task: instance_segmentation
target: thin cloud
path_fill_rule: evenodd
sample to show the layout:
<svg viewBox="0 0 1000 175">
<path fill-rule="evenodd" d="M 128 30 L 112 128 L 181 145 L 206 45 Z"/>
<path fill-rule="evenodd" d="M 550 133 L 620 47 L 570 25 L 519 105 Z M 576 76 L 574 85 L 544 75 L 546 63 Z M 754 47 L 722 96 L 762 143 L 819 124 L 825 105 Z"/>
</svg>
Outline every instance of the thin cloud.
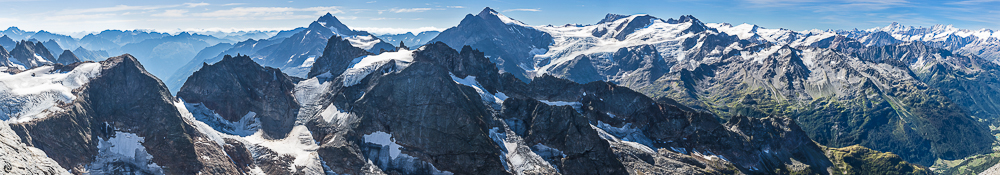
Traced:
<svg viewBox="0 0 1000 175">
<path fill-rule="evenodd" d="M 157 14 L 153 14 L 150 16 L 167 17 L 183 17 L 186 12 L 187 14 L 188 10 L 166 10 L 162 13 Z"/>
<path fill-rule="evenodd" d="M 965 0 L 967 1 L 952 2 L 946 3 L 944 4 L 955 5 L 976 5 L 986 3 L 996 2 L 1000 2 L 1000 0 Z"/>
<path fill-rule="evenodd" d="M 503 12 L 508 12 L 519 11 L 536 12 L 541 11 L 540 8 L 536 8 L 534 9 L 509 9 L 501 11 Z"/>
<path fill-rule="evenodd" d="M 45 17 L 42 19 L 49 21 L 77 21 L 82 20 L 99 19 L 103 19 L 108 18 L 113 16 L 117 16 L 117 14 L 111 13 L 101 13 L 97 14 L 84 14 L 62 15 L 58 15 Z"/>
<path fill-rule="evenodd" d="M 228 3 L 226 4 L 221 5 L 224 6 L 234 6 L 239 5 L 243 5 L 246 3 Z"/>
<path fill-rule="evenodd" d="M 467 7 L 461 6 L 447 6 L 447 8 L 465 8 Z"/>
<path fill-rule="evenodd" d="M 375 3 L 377 1 L 367 1 L 369 2 L 365 2 L 368 3 Z"/>
<path fill-rule="evenodd" d="M 183 5 L 188 7 L 190 8 L 202 6 L 207 6 L 211 4 L 202 2 L 200 3 L 184 3 Z"/>
<path fill-rule="evenodd" d="M 779 10 L 786 10 L 793 9 L 814 11 L 818 12 L 831 11 L 863 11 L 880 10 L 894 7 L 905 6 L 911 3 L 907 0 L 836 0 L 832 1 L 812 0 L 743 0 L 753 8 L 782 8 Z"/>
<path fill-rule="evenodd" d="M 387 11 L 397 13 L 410 13 L 419 12 L 423 12 L 431 10 L 442 10 L 444 9 L 425 8 L 394 8 Z"/>
<path fill-rule="evenodd" d="M 178 7 L 182 5 L 172 5 L 150 6 L 138 6 L 120 5 L 110 7 L 91 8 L 83 9 L 74 9 L 64 10 L 57 13 L 64 14 L 73 14 L 96 13 L 101 13 L 114 12 L 124 11 L 147 10 L 152 10 L 168 8 Z"/>
<path fill-rule="evenodd" d="M 295 19 L 310 18 L 327 13 L 336 14 L 344 13 L 339 7 L 333 6 L 329 7 L 313 7 L 303 8 L 281 7 L 239 7 L 223 10 L 219 10 L 198 14 L 196 16 L 225 19 L 260 19 L 264 20 L 287 19 Z M 299 12 L 313 12 L 313 13 L 306 15 Z"/>
</svg>

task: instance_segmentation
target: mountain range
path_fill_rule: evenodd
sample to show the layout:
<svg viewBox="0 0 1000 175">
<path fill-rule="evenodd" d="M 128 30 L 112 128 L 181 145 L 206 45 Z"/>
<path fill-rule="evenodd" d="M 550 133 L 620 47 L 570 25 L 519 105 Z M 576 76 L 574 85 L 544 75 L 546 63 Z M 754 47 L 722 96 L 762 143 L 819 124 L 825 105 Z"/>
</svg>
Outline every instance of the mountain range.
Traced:
<svg viewBox="0 0 1000 175">
<path fill-rule="evenodd" d="M 798 31 L 766 28 L 750 24 L 705 23 L 690 15 L 664 19 L 648 15 L 609 15 L 592 25 L 532 26 L 485 7 L 479 14 L 468 14 L 457 26 L 438 32 L 377 35 L 351 29 L 328 13 L 305 27 L 276 32 L 269 38 L 240 33 L 247 40 L 238 42 L 209 35 L 110 30 L 76 40 L 45 32 L 26 32 L 13 27 L 1 32 L 0 45 L 5 48 L 13 42 L 13 50 L 0 49 L 0 143 L 0 172 L 19 174 L 434 174 L 890 174 L 979 173 L 996 168 L 994 152 L 1000 119 L 998 76 L 998 40 L 991 30 L 972 31 L 945 26 L 927 28 L 905 27 L 898 24 L 866 30 L 824 30 Z"/>
</svg>

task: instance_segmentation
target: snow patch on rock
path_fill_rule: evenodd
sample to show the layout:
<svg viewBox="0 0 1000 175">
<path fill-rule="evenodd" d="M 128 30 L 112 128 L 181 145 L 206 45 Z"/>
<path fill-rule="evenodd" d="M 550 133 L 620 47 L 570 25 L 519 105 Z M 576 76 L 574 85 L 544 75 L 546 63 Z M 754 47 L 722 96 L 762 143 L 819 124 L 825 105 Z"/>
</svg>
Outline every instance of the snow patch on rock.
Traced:
<svg viewBox="0 0 1000 175">
<path fill-rule="evenodd" d="M 341 76 L 343 76 L 343 86 L 346 87 L 352 86 L 357 84 L 368 75 L 379 68 L 385 63 L 391 60 L 396 60 L 397 67 L 404 68 L 409 65 L 409 63 L 413 61 L 413 57 L 414 51 L 403 49 L 396 52 L 388 52 L 377 55 L 359 57 L 354 59 L 349 67 Z"/>
<path fill-rule="evenodd" d="M 147 152 L 146 148 L 142 145 L 145 139 L 133 133 L 124 132 L 116 130 L 115 134 L 108 139 L 100 138 L 98 145 L 99 152 L 93 163 L 87 166 L 89 173 L 96 174 L 110 174 L 114 172 L 125 171 L 123 172 L 137 171 L 145 173 L 158 174 L 163 174 L 162 168 L 152 161 L 152 156 Z M 125 163 L 129 165 L 123 165 L 119 163 Z M 138 168 L 138 170 L 132 169 L 133 168 Z"/>
<path fill-rule="evenodd" d="M 505 127 L 503 129 L 496 127 L 490 129 L 490 137 L 501 149 L 502 154 L 501 160 L 506 170 L 517 173 L 526 172 L 545 172 L 539 170 L 555 170 L 551 164 L 531 150 L 531 148 L 524 144 L 522 139 L 512 131 Z"/>
<path fill-rule="evenodd" d="M 276 158 L 283 156 L 289 156 L 294 158 L 291 164 L 288 168 L 290 173 L 301 171 L 307 174 L 323 174 L 324 170 L 321 163 L 321 160 L 317 152 L 319 147 L 312 138 L 311 134 L 306 127 L 301 125 L 295 126 L 286 138 L 279 140 L 271 140 L 263 138 L 263 132 L 259 130 L 248 136 L 242 136 L 229 134 L 218 131 L 208 124 L 195 118 L 195 115 L 188 111 L 189 104 L 180 101 L 175 103 L 184 120 L 192 125 L 198 131 L 221 146 L 226 144 L 225 139 L 232 139 L 245 145 L 255 160 L 271 157 Z M 255 166 L 251 168 L 251 174 L 266 174 L 260 167 Z M 272 152 L 277 155 L 271 155 Z M 263 150 L 269 150 L 270 152 Z M 301 169 L 297 168 L 304 167 Z"/>
<path fill-rule="evenodd" d="M 330 104 L 327 108 L 322 111 L 324 112 L 320 113 L 320 114 L 324 121 L 326 121 L 332 123 L 336 121 L 342 121 L 351 115 L 345 111 L 338 109 L 335 104 Z"/>
<path fill-rule="evenodd" d="M 453 74 L 449 72 L 449 74 L 453 81 L 459 84 L 471 87 L 475 89 L 480 96 L 483 102 L 497 110 L 499 110 L 504 101 L 507 97 L 506 95 L 499 92 L 495 95 L 484 89 L 476 79 L 476 77 L 470 75 L 463 78 L 458 78 Z"/>
<path fill-rule="evenodd" d="M 389 133 L 377 131 L 370 134 L 363 135 L 364 142 L 380 146 L 380 147 L 370 150 L 375 152 L 371 154 L 366 154 L 369 160 L 371 161 L 383 170 L 392 169 L 401 171 L 405 174 L 423 174 L 446 175 L 452 175 L 453 173 L 446 171 L 442 171 L 433 166 L 432 164 L 401 152 L 402 146 L 396 143 L 392 135 Z"/>
<path fill-rule="evenodd" d="M 570 106 L 575 109 L 578 113 L 583 114 L 582 109 L 582 103 L 578 102 L 557 101 L 551 101 L 543 100 L 539 100 L 539 101 L 551 106 Z"/>
<path fill-rule="evenodd" d="M 296 125 L 285 139 L 277 140 L 271 140 L 263 138 L 263 132 L 259 131 L 252 135 L 243 138 L 246 142 L 261 146 L 272 151 L 273 151 L 279 155 L 288 155 L 294 157 L 292 164 L 293 166 L 288 167 L 291 173 L 297 171 L 297 167 L 305 167 L 304 172 L 319 173 L 324 172 L 318 152 L 319 147 L 313 139 L 310 131 L 304 125 Z M 258 157 L 255 152 L 255 157 Z"/>
<path fill-rule="evenodd" d="M 217 131 L 232 135 L 245 136 L 249 136 L 257 132 L 260 128 L 260 120 L 256 117 L 256 113 L 252 111 L 249 112 L 238 121 L 233 122 L 225 119 L 201 103 L 185 103 L 184 105 L 189 112 L 191 112 L 195 120 L 201 121 Z"/>
</svg>

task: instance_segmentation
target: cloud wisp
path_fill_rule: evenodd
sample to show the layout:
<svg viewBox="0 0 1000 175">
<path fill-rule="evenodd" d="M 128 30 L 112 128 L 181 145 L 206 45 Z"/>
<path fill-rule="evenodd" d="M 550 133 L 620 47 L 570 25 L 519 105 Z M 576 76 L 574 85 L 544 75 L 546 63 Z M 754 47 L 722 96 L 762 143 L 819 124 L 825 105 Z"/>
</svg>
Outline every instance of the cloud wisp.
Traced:
<svg viewBox="0 0 1000 175">
<path fill-rule="evenodd" d="M 536 8 L 532 9 L 522 8 L 524 9 L 509 9 L 501 11 L 503 12 L 514 12 L 518 11 L 533 12 L 538 12 L 542 10 L 540 8 Z"/>
</svg>

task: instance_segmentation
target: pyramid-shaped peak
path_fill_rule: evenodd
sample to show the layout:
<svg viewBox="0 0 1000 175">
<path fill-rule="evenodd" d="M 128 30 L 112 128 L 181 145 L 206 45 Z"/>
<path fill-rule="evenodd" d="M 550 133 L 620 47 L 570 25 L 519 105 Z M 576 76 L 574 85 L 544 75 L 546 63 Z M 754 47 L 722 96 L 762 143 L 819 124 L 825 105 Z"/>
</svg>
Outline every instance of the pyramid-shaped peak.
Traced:
<svg viewBox="0 0 1000 175">
<path fill-rule="evenodd" d="M 485 7 L 479 14 L 480 16 L 485 15 L 494 14 L 498 14 L 498 12 L 493 9 L 489 7 Z"/>
<path fill-rule="evenodd" d="M 682 15 L 679 19 L 680 22 L 694 22 L 696 21 L 700 23 L 700 20 L 699 20 L 692 15 Z"/>
<path fill-rule="evenodd" d="M 498 20 L 503 23 L 507 24 L 518 25 L 526 25 L 526 24 L 520 21 L 511 18 L 499 13 L 493 9 L 487 7 L 477 15 L 475 17 L 476 17 L 489 21 L 494 21 Z M 467 18 L 473 17 L 471 14 L 467 16 L 465 17 Z"/>
<path fill-rule="evenodd" d="M 339 30 L 349 30 L 349 28 L 345 25 L 337 18 L 330 13 L 328 13 L 316 20 L 315 23 L 319 23 L 321 25 L 326 28 L 335 28 Z"/>
<path fill-rule="evenodd" d="M 326 13 L 326 14 L 320 17 L 317 21 L 324 22 L 340 21 L 337 18 L 330 13 Z"/>
</svg>

